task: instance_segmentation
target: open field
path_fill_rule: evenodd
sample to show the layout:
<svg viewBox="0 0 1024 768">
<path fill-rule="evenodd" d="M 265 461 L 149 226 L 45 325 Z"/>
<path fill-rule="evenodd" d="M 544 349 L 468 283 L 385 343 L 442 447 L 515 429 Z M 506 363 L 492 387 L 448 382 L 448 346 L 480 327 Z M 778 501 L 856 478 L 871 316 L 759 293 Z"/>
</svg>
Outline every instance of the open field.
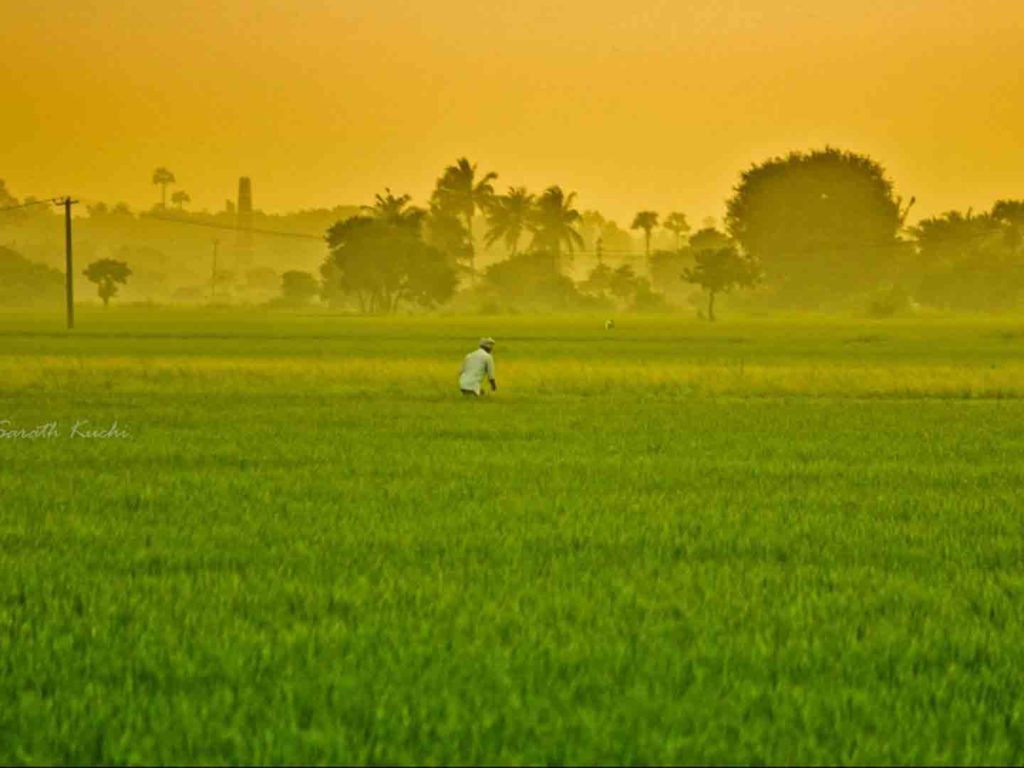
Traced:
<svg viewBox="0 0 1024 768">
<path fill-rule="evenodd" d="M 76 419 L 129 432 L 126 439 L 0 438 L 0 762 L 828 762 L 1021 763 L 1024 759 L 1024 503 L 1024 320 L 976 319 L 882 322 L 792 319 L 700 323 L 688 319 L 624 318 L 608 333 L 599 318 L 365 318 L 111 309 L 84 311 L 72 337 L 53 318 L 0 312 L 0 418 L 11 431 L 56 421 L 64 434 Z M 498 395 L 467 402 L 454 389 L 459 360 L 483 333 L 497 337 Z"/>
</svg>

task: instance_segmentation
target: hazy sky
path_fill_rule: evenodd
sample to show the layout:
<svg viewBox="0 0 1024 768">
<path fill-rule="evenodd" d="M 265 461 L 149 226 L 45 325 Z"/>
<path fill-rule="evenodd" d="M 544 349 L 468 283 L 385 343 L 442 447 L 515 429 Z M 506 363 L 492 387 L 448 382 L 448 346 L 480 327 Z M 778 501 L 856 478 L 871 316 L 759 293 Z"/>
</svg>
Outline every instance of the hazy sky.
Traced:
<svg viewBox="0 0 1024 768">
<path fill-rule="evenodd" d="M 4 0 L 0 33 L 0 174 L 16 196 L 65 194 L 149 206 L 159 195 L 149 181 L 155 166 L 168 165 L 199 207 L 221 208 L 243 174 L 253 177 L 255 204 L 266 210 L 365 202 L 386 185 L 424 200 L 442 167 L 462 154 L 500 175 L 499 187 L 523 184 L 536 189 L 555 183 L 579 192 L 579 204 L 624 219 L 640 208 L 687 211 L 693 221 L 719 214 L 740 170 L 772 154 L 830 144 L 868 153 L 886 165 L 900 193 L 919 197 L 917 214 L 989 205 L 999 197 L 1024 197 L 1024 6 L 1020 0 L 727 0 L 512 0 L 500 3 L 477 0 L 52 0 L 20 3 Z"/>
</svg>

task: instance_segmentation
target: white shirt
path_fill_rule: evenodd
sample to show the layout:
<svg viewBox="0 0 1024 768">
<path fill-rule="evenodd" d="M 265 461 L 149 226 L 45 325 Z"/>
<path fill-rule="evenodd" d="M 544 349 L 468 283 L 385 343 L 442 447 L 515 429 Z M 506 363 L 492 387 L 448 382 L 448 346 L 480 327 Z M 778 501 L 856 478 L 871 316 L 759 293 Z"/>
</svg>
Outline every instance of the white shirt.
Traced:
<svg viewBox="0 0 1024 768">
<path fill-rule="evenodd" d="M 463 361 L 459 379 L 460 390 L 472 391 L 479 394 L 481 390 L 481 386 L 485 378 L 495 379 L 493 356 L 482 347 L 466 355 Z"/>
</svg>

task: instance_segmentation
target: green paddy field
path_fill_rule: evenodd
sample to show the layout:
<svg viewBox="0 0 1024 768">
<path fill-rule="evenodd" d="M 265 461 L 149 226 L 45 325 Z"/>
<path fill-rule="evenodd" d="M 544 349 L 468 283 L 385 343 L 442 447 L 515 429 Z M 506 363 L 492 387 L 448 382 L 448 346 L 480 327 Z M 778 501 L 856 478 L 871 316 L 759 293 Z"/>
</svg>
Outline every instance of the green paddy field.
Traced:
<svg viewBox="0 0 1024 768">
<path fill-rule="evenodd" d="M 1022 763 L 1024 749 L 1024 319 L 857 320 L 620 318 L 611 332 L 599 317 L 397 318 L 113 308 L 82 310 L 73 335 L 55 317 L 0 312 L 0 489 L 0 763 Z M 455 388 L 459 362 L 482 334 L 497 337 L 498 395 L 466 401 Z"/>
</svg>

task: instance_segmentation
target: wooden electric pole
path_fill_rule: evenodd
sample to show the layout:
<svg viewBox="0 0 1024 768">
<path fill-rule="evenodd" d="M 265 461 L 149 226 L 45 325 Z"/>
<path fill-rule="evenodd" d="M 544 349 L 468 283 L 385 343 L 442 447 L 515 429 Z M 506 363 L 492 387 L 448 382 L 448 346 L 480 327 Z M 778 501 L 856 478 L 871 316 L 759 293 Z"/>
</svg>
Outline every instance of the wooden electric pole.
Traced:
<svg viewBox="0 0 1024 768">
<path fill-rule="evenodd" d="M 74 328 L 74 304 L 73 281 L 73 258 L 72 235 L 72 223 L 71 206 L 78 202 L 67 196 L 60 202 L 64 206 L 65 216 L 65 245 L 66 267 L 66 323 L 69 330 Z"/>
</svg>

